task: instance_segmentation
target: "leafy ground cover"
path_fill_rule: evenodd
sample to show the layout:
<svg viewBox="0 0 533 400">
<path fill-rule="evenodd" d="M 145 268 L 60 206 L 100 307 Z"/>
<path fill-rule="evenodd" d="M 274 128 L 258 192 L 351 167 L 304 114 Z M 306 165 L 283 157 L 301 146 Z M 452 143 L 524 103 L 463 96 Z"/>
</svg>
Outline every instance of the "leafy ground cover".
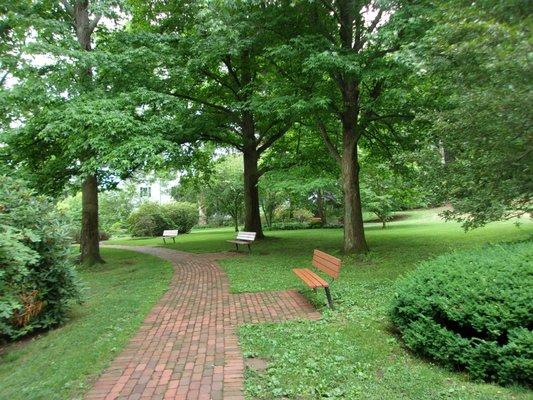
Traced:
<svg viewBox="0 0 533 400">
<path fill-rule="evenodd" d="M 465 374 L 450 371 L 414 356 L 407 352 L 394 332 L 387 316 L 394 293 L 394 282 L 399 276 L 413 269 L 418 262 L 447 252 L 474 247 L 490 242 L 522 240 L 533 235 L 533 224 L 525 222 L 517 228 L 512 222 L 491 224 L 484 228 L 465 233 L 458 224 L 441 222 L 435 211 L 421 210 L 407 213 L 407 218 L 391 223 L 389 228 L 383 229 L 377 224 L 368 224 L 366 235 L 373 252 L 363 258 L 343 257 L 344 266 L 339 280 L 333 284 L 332 291 L 337 308 L 333 313 L 325 309 L 322 321 L 249 325 L 243 326 L 239 331 L 240 342 L 247 357 L 265 359 L 269 365 L 265 371 L 257 371 L 252 368 L 246 370 L 246 391 L 249 399 L 316 399 L 320 398 L 369 399 L 519 399 L 533 398 L 526 388 L 514 387 L 508 388 L 474 382 Z M 318 248 L 339 256 L 342 239 L 341 229 L 268 232 L 268 238 L 255 244 L 250 256 L 222 260 L 221 264 L 229 276 L 232 292 L 277 290 L 299 287 L 319 308 L 325 304 L 324 295 L 305 290 L 291 270 L 294 266 L 309 266 L 313 248 Z M 235 234 L 229 229 L 199 231 L 178 237 L 177 243 L 166 246 L 184 251 L 201 252 L 222 251 L 232 249 L 225 241 Z M 163 245 L 159 238 L 120 241 L 127 244 L 148 244 Z"/>
<path fill-rule="evenodd" d="M 59 399 L 78 399 L 90 386 L 94 379 L 118 353 L 137 330 L 145 316 L 167 288 L 172 272 L 171 264 L 155 257 L 117 249 L 103 249 L 103 255 L 108 263 L 80 271 L 80 275 L 86 285 L 85 295 L 86 301 L 83 305 L 74 307 L 70 320 L 63 326 L 42 335 L 0 349 L 0 399 L 18 400 Z"/>
</svg>

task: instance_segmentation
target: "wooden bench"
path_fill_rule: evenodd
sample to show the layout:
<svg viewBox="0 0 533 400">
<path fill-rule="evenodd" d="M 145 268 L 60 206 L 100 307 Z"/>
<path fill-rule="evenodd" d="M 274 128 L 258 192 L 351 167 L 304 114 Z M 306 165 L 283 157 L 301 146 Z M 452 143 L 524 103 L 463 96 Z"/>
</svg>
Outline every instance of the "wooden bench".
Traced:
<svg viewBox="0 0 533 400">
<path fill-rule="evenodd" d="M 165 244 L 166 244 L 166 238 L 172 238 L 174 243 L 175 243 L 175 239 L 178 235 L 178 230 L 164 230 L 163 233 L 162 237 Z"/>
<path fill-rule="evenodd" d="M 341 265 L 341 260 L 315 248 L 314 252 L 312 262 L 315 267 L 330 276 L 333 280 L 337 279 L 340 273 Z M 293 269 L 293 272 L 309 287 L 316 291 L 317 288 L 324 288 L 329 307 L 333 310 L 333 303 L 329 288 L 329 283 L 314 272 L 306 268 L 299 269 Z"/>
<path fill-rule="evenodd" d="M 239 244 L 242 245 L 247 245 L 250 253 L 251 251 L 251 246 L 250 246 L 254 241 L 256 236 L 256 232 L 247 232 L 241 231 L 243 232 L 238 232 L 235 240 L 227 240 L 227 242 L 236 244 L 237 253 L 239 250 Z"/>
</svg>

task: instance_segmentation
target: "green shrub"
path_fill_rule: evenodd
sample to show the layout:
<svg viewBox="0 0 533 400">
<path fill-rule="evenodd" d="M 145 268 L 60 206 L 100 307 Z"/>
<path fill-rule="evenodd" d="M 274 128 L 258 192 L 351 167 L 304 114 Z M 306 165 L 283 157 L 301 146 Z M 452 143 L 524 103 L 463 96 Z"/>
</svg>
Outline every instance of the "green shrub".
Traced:
<svg viewBox="0 0 533 400">
<path fill-rule="evenodd" d="M 421 264 L 419 268 L 398 283 L 396 296 L 391 313 L 391 319 L 400 332 L 407 347 L 417 353 L 434 359 L 448 366 L 467 370 L 474 378 L 506 384 L 517 383 L 528 385 L 533 383 L 533 242 L 496 245 L 474 250 L 449 254 Z"/>
<path fill-rule="evenodd" d="M 166 229 L 178 229 L 180 233 L 189 233 L 194 225 L 198 223 L 199 214 L 198 213 L 198 209 L 196 205 L 192 203 L 182 202 L 174 202 L 161 206 L 163 213 L 170 224 Z"/>
<path fill-rule="evenodd" d="M 264 227 L 264 231 L 285 230 L 291 230 L 314 229 L 337 229 L 342 228 L 342 224 L 332 224 L 322 225 L 321 221 L 310 221 L 308 222 L 278 222 L 272 223 L 271 227 Z"/>
<path fill-rule="evenodd" d="M 79 299 L 80 292 L 71 258 L 68 220 L 64 217 L 47 198 L 36 195 L 21 182 L 4 176 L 0 176 L 0 340 L 12 340 L 34 331 L 49 328 L 63 322 L 66 318 L 69 305 L 72 299 Z"/>
<path fill-rule="evenodd" d="M 133 236 L 161 236 L 165 229 L 178 229 L 180 233 L 188 233 L 198 221 L 198 211 L 195 204 L 190 203 L 178 202 L 162 205 L 155 203 L 144 203 L 135 211 L 129 217 L 127 223 L 129 231 Z"/>
</svg>

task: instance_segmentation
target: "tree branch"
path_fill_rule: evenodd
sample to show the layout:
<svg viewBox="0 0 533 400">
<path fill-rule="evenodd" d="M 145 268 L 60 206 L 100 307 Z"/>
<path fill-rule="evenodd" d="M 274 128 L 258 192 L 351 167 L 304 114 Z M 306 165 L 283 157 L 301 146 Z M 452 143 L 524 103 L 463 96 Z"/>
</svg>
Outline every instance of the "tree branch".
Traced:
<svg viewBox="0 0 533 400">
<path fill-rule="evenodd" d="M 60 0 L 60 1 L 63 5 L 65 9 L 65 10 L 68 14 L 74 18 L 75 16 L 74 9 L 72 5 L 66 0 Z"/>
<path fill-rule="evenodd" d="M 0 79 L 0 86 L 3 86 L 9 75 L 9 71 L 6 71 L 2 77 Z"/>
<path fill-rule="evenodd" d="M 89 34 L 92 34 L 94 30 L 99 22 L 102 16 L 102 14 L 97 14 L 93 20 L 89 23 L 89 28 L 88 26 L 89 32 Z"/>
<path fill-rule="evenodd" d="M 317 123 L 318 128 L 321 135 L 330 153 L 340 166 L 342 163 L 342 159 L 338 150 L 332 141 L 327 131 L 327 129 L 325 125 L 322 121 L 318 120 Z"/>
<path fill-rule="evenodd" d="M 392 159 L 393 156 L 390 147 L 379 137 L 379 133 L 373 134 L 372 135 L 368 129 L 364 131 L 363 136 L 364 136 L 371 142 L 373 142 L 372 138 L 373 139 L 379 143 L 379 147 L 380 147 L 387 153 L 388 157 Z"/>
<path fill-rule="evenodd" d="M 164 94 L 166 94 L 175 97 L 180 98 L 201 104 L 214 109 L 225 113 L 234 117 L 234 112 L 231 110 L 223 106 L 218 105 L 210 102 L 187 95 L 179 93 L 170 93 L 168 92 Z"/>
<path fill-rule="evenodd" d="M 273 143 L 284 135 L 287 130 L 288 129 L 281 129 L 281 130 L 272 135 L 266 139 L 262 145 L 257 149 L 257 151 L 259 155 L 269 148 Z"/>
<path fill-rule="evenodd" d="M 239 150 L 241 151 L 243 150 L 243 146 L 229 138 L 224 138 L 220 136 L 214 135 L 207 133 L 201 133 L 200 136 L 201 137 L 205 140 L 210 140 L 217 143 L 222 143 L 233 146 Z"/>
<path fill-rule="evenodd" d="M 235 96 L 237 98 L 239 98 L 238 90 L 237 92 L 232 86 L 225 82 L 224 81 L 221 77 L 209 71 L 202 68 L 201 71 L 202 73 L 211 78 L 221 85 L 221 86 L 225 87 L 231 91 Z"/>
<path fill-rule="evenodd" d="M 381 20 L 383 13 L 383 9 L 380 9 L 378 13 L 367 29 L 368 33 L 372 33 L 377 26 Z"/>
<path fill-rule="evenodd" d="M 241 84 L 237 74 L 236 73 L 231 61 L 231 56 L 227 55 L 223 61 L 224 65 L 228 68 L 229 75 L 230 74 L 233 78 L 238 87 L 241 87 Z"/>
<path fill-rule="evenodd" d="M 376 51 L 373 55 L 368 58 L 368 62 L 369 64 L 375 60 L 384 56 L 387 54 L 397 51 L 400 49 L 400 45 L 396 44 L 390 48 Z"/>
</svg>

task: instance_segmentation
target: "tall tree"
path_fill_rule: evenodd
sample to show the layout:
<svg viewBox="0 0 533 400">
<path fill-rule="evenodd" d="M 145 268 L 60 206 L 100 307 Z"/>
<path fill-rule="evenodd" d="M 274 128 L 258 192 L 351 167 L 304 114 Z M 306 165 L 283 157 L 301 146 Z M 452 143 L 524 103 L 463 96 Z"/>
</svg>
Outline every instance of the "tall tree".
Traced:
<svg viewBox="0 0 533 400">
<path fill-rule="evenodd" d="M 81 262 L 91 264 L 103 262 L 99 249 L 98 199 L 98 178 L 96 173 L 91 173 L 83 178 L 81 186 L 82 198 L 82 216 L 80 246 Z M 102 14 L 95 14 L 91 19 L 89 11 L 89 0 L 75 0 L 73 3 L 68 0 L 62 0 L 61 2 L 71 19 L 78 43 L 83 50 L 88 51 L 92 51 L 92 42 L 91 37 L 101 18 Z M 83 87 L 82 91 L 91 90 L 93 71 L 92 66 L 81 68 L 79 80 Z M 86 161 L 81 158 L 81 162 Z"/>
<path fill-rule="evenodd" d="M 98 190 L 115 185 L 119 177 L 126 177 L 163 149 L 160 132 L 173 124 L 159 124 L 152 104 L 155 100 L 144 92 L 128 90 L 123 81 L 138 79 L 136 70 L 127 64 L 129 57 L 118 58 L 111 44 L 105 44 L 108 39 L 111 43 L 114 35 L 103 25 L 99 37 L 102 50 L 93 52 L 94 33 L 103 14 L 113 18 L 116 11 L 114 1 L 91 2 L 78 0 L 70 2 L 66 0 L 60 4 L 46 1 L 35 2 L 23 13 L 29 22 L 25 40 L 20 43 L 20 51 L 25 56 L 16 68 L 9 70 L 15 83 L 6 96 L 12 110 L 16 110 L 13 120 L 19 124 L 8 129 L 5 142 L 9 145 L 1 150 L 14 165 L 22 170 L 40 191 L 57 194 L 72 183 L 81 185 L 83 199 L 81 261 L 88 264 L 100 262 L 98 226 Z"/>
<path fill-rule="evenodd" d="M 429 91 L 434 98 L 440 99 L 438 106 L 426 111 L 421 117 L 431 122 L 432 145 L 439 144 L 443 151 L 442 162 L 434 166 L 432 184 L 436 191 L 454 207 L 445 214 L 449 218 L 462 222 L 465 228 L 475 228 L 490 222 L 529 214 L 533 211 L 532 198 L 533 137 L 531 133 L 533 121 L 529 105 L 533 102 L 531 56 L 531 39 L 532 3 L 519 0 L 470 2 L 461 0 L 442 1 L 431 16 L 438 23 L 417 46 L 417 60 L 425 69 L 432 84 Z"/>
<path fill-rule="evenodd" d="M 422 16 L 422 2 L 412 1 L 380 1 L 323 0 L 315 1 L 286 2 L 285 12 L 280 12 L 277 21 L 279 34 L 286 36 L 286 43 L 271 50 L 271 61 L 290 84 L 287 88 L 298 96 L 294 101 L 302 108 L 307 123 L 316 127 L 332 157 L 340 166 L 344 198 L 344 251 L 348 253 L 368 251 L 363 224 L 359 177 L 360 167 L 358 149 L 362 143 L 374 148 L 380 147 L 391 153 L 398 145 L 408 143 L 413 138 L 408 130 L 401 127 L 413 117 L 413 110 L 416 97 L 408 92 L 412 87 L 411 71 L 396 54 L 402 47 L 413 43 L 425 26 Z"/>
<path fill-rule="evenodd" d="M 188 105 L 178 117 L 182 122 L 184 131 L 190 134 L 191 140 L 207 140 L 237 149 L 243 154 L 245 214 L 245 230 L 257 232 L 257 238 L 263 237 L 260 215 L 258 184 L 260 176 L 265 172 L 260 162 L 262 154 L 290 128 L 293 117 L 286 108 L 285 99 L 277 95 L 273 81 L 277 76 L 265 59 L 265 50 L 280 38 L 269 30 L 268 3 L 238 1 L 179 3 L 168 1 L 156 1 L 151 3 L 137 2 L 135 24 L 139 31 L 151 31 L 159 44 L 165 46 L 166 50 L 158 54 L 159 68 L 152 80 L 151 89 L 182 100 Z"/>
</svg>

